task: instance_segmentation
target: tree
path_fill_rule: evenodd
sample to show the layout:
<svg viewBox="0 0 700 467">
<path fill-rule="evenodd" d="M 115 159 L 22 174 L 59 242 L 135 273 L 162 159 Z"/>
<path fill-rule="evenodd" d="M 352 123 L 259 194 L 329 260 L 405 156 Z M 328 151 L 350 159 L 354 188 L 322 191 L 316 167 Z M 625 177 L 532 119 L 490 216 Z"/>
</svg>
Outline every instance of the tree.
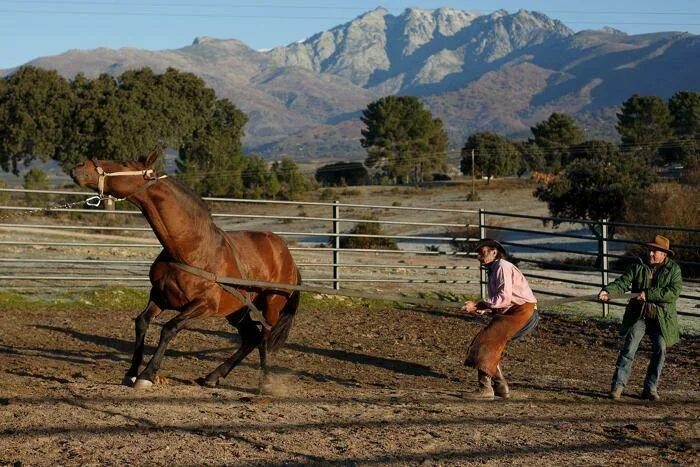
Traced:
<svg viewBox="0 0 700 467">
<path fill-rule="evenodd" d="M 208 192 L 236 191 L 235 187 L 224 188 L 226 172 L 240 168 L 229 159 L 240 157 L 242 135 L 246 117 L 227 100 L 217 100 L 214 91 L 195 75 L 170 69 L 159 76 L 147 68 L 127 71 L 117 78 L 104 74 L 90 80 L 80 73 L 70 83 L 55 72 L 24 66 L 11 76 L 0 81 L 0 167 L 17 173 L 21 164 L 27 165 L 35 156 L 45 160 L 50 157 L 58 161 L 65 170 L 89 157 L 104 159 L 129 160 L 158 145 L 181 148 L 190 159 L 186 164 L 190 175 L 196 172 L 216 172 L 215 178 L 209 178 L 200 185 Z"/>
<path fill-rule="evenodd" d="M 684 166 L 693 166 L 700 157 L 700 140 L 695 137 L 686 136 L 684 137 L 674 137 L 669 140 L 658 148 L 658 161 L 663 164 L 678 163 Z"/>
<path fill-rule="evenodd" d="M 369 184 L 369 175 L 367 170 L 362 163 L 356 162 L 337 162 L 331 164 L 325 165 L 317 169 L 315 173 L 315 179 L 323 185 L 331 186 L 351 185 L 349 186 L 364 185 Z"/>
<path fill-rule="evenodd" d="M 571 116 L 561 113 L 552 113 L 548 119 L 530 128 L 534 138 L 528 141 L 541 148 L 545 161 L 545 168 L 551 173 L 555 173 L 568 163 L 567 157 L 569 153 L 569 147 L 581 143 L 584 139 L 584 134 L 582 130 Z"/>
<path fill-rule="evenodd" d="M 619 146 L 610 142 L 602 140 L 589 140 L 570 147 L 568 159 L 573 162 L 581 159 L 598 161 L 602 163 L 609 163 L 618 160 L 620 157 L 620 150 Z"/>
<path fill-rule="evenodd" d="M 682 138 L 689 137 L 697 139 L 700 138 L 700 93 L 696 92 L 683 91 L 679 91 L 672 96 L 668 103 L 669 111 L 671 116 L 673 129 L 676 137 Z"/>
<path fill-rule="evenodd" d="M 642 96 L 635 94 L 622 104 L 621 112 L 617 114 L 618 123 L 616 127 L 621 137 L 623 149 L 643 158 L 648 163 L 658 163 L 656 156 L 658 147 L 665 142 L 672 136 L 671 115 L 666 105 L 661 98 L 654 96 Z"/>
<path fill-rule="evenodd" d="M 527 171 L 534 172 L 544 172 L 549 169 L 545 150 L 541 147 L 532 141 L 526 141 L 513 143 L 521 154 L 521 163 L 518 171 L 518 175 L 521 175 Z"/>
<path fill-rule="evenodd" d="M 515 145 L 505 138 L 497 134 L 489 132 L 480 132 L 470 136 L 462 149 L 462 157 L 460 166 L 463 174 L 471 174 L 471 151 L 474 150 L 475 154 L 475 165 L 476 171 L 487 178 L 487 184 L 490 183 L 490 179 L 495 176 L 515 175 L 520 167 L 520 154 Z"/>
<path fill-rule="evenodd" d="M 668 105 L 671 116 L 674 133 L 674 137 L 662 145 L 659 149 L 660 160 L 664 163 L 679 163 L 685 166 L 693 166 L 700 157 L 700 93 L 685 91 L 680 91 L 673 95 L 669 101 Z"/>
<path fill-rule="evenodd" d="M 49 190 L 49 185 L 48 178 L 45 172 L 39 168 L 33 167 L 25 175 L 23 179 L 23 187 L 28 190 Z M 28 204 L 32 205 L 41 202 L 42 199 L 46 200 L 47 198 L 41 195 L 33 193 L 25 193 L 25 198 Z"/>
<path fill-rule="evenodd" d="M 59 154 L 63 145 L 63 140 L 68 123 L 73 100 L 69 83 L 55 72 L 32 67 L 22 67 L 5 81 L 0 89 L 0 167 L 6 171 L 12 170 L 14 174 L 19 175 L 20 164 L 26 166 L 37 157 L 44 161 Z"/>
<path fill-rule="evenodd" d="M 178 166 L 182 178 L 187 178 L 198 193 L 208 196 L 242 196 L 243 192 L 242 172 L 244 168 L 244 159 L 242 153 L 241 139 L 246 118 L 244 114 L 238 110 L 227 99 L 216 101 L 209 117 L 203 127 L 196 130 L 185 142 L 180 148 Z"/>
<path fill-rule="evenodd" d="M 551 216 L 592 220 L 608 219 L 612 221 L 623 221 L 625 213 L 633 203 L 637 202 L 654 180 L 654 174 L 643 161 L 629 153 L 622 153 L 615 144 L 604 141 L 588 141 L 572 148 L 571 152 L 574 158 L 561 174 L 547 184 L 536 189 L 534 195 L 541 200 L 547 202 Z M 601 234 L 592 224 L 590 229 L 597 235 Z"/>
<path fill-rule="evenodd" d="M 290 200 L 297 199 L 308 190 L 309 186 L 308 182 L 299 169 L 297 165 L 292 159 L 285 157 L 281 161 L 273 163 L 272 170 L 275 174 L 281 185 L 280 196 L 284 199 Z"/>
<path fill-rule="evenodd" d="M 395 239 L 388 237 L 384 237 L 385 234 L 381 224 L 373 222 L 359 222 L 347 233 L 353 235 L 360 235 L 358 236 L 344 236 L 340 238 L 340 248 L 351 249 L 378 249 L 397 250 L 399 249 Z M 369 216 L 366 220 L 377 220 L 376 217 Z M 331 238 L 328 243 L 332 245 L 335 239 Z"/>
<path fill-rule="evenodd" d="M 245 168 L 242 174 L 244 190 L 244 197 L 251 199 L 258 199 L 262 198 L 271 199 L 275 198 L 281 190 L 281 185 L 277 177 L 276 173 L 269 168 L 267 163 L 260 156 L 251 156 L 245 158 Z"/>
<path fill-rule="evenodd" d="M 363 112 L 361 119 L 365 126 L 362 132 L 361 146 L 367 150 L 366 167 L 378 167 L 395 182 L 404 182 L 411 179 L 417 184 L 423 183 L 423 174 L 436 170 L 444 170 L 448 139 L 440 119 L 434 119 L 430 111 L 424 108 L 422 103 L 414 96 L 387 96 L 369 104 Z"/>
</svg>

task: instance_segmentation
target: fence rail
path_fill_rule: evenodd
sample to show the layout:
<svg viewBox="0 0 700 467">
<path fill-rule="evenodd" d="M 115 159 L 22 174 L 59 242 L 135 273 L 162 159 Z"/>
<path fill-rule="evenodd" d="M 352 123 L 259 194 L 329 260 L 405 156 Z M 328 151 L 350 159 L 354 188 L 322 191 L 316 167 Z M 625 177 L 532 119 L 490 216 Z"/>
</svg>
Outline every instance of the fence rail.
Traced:
<svg viewBox="0 0 700 467">
<path fill-rule="evenodd" d="M 507 246 L 536 291 L 545 295 L 568 297 L 597 290 L 620 272 L 611 260 L 628 258 L 621 246 L 644 244 L 636 238 L 609 238 L 608 229 L 618 228 L 681 232 L 693 235 L 699 233 L 699 229 L 548 217 L 485 210 L 329 202 L 309 202 L 220 198 L 203 198 L 217 208 L 239 206 L 244 212 L 213 212 L 213 217 L 222 228 L 233 230 L 243 227 L 271 230 L 287 238 L 306 282 L 330 283 L 334 289 L 371 284 L 393 284 L 439 286 L 438 291 L 486 293 L 486 274 L 465 246 L 487 236 L 497 237 Z M 147 269 L 160 245 L 147 225 L 135 216 L 139 210 L 21 206 L 16 203 L 0 206 L 0 265 L 2 285 L 10 288 L 34 286 L 43 287 L 48 282 L 83 282 L 87 284 L 116 282 L 143 283 L 147 281 Z M 700 315 L 700 281 L 689 280 L 684 290 L 679 314 L 696 318 Z M 0 189 L 16 199 L 27 194 L 60 197 L 88 197 L 94 194 L 80 191 Z M 351 238 L 387 239 L 398 243 L 398 249 L 341 247 L 341 240 Z M 377 234 L 350 233 L 347 226 L 359 223 L 377 224 L 388 231 Z M 542 226 L 544 221 L 569 226 L 569 231 L 556 231 Z M 595 227 L 601 234 L 597 236 L 576 230 L 577 225 Z M 673 244 L 678 249 L 697 250 L 696 242 Z M 375 218 L 365 219 L 353 213 L 358 210 L 369 211 Z M 312 214 L 290 214 L 292 208 L 316 211 Z M 679 260 L 684 267 L 699 267 L 700 262 Z M 288 223 L 303 224 L 303 228 L 290 230 L 282 227 Z M 625 306 L 621 303 L 602 304 L 602 312 L 607 315 L 609 306 Z M 475 285 L 476 289 L 466 288 L 462 285 Z M 370 259 L 382 256 L 385 260 Z M 452 290 L 448 285 L 460 286 Z"/>
</svg>

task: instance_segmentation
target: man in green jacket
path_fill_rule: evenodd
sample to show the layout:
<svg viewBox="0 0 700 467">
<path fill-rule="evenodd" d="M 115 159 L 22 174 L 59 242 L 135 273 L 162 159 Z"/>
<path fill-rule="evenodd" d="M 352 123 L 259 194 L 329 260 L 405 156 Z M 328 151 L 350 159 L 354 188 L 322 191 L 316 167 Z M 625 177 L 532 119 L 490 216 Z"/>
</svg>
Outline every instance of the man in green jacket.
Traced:
<svg viewBox="0 0 700 467">
<path fill-rule="evenodd" d="M 680 295 L 682 284 L 680 267 L 670 257 L 674 255 L 668 238 L 657 235 L 653 242 L 645 244 L 649 247 L 648 261 L 641 260 L 629 266 L 621 276 L 604 288 L 599 294 L 599 299 L 606 302 L 609 298 L 609 294 L 621 294 L 629 290 L 640 295 L 631 299 L 626 307 L 621 327 L 621 335 L 625 336 L 617 360 L 615 372 L 612 379 L 610 397 L 615 400 L 619 400 L 630 375 L 632 363 L 639 344 L 646 333 L 650 336 L 652 347 L 652 353 L 644 383 L 642 398 L 656 401 L 660 399 L 657 389 L 659 379 L 665 358 L 666 349 L 679 341 L 679 333 L 676 310 L 676 303 Z"/>
</svg>

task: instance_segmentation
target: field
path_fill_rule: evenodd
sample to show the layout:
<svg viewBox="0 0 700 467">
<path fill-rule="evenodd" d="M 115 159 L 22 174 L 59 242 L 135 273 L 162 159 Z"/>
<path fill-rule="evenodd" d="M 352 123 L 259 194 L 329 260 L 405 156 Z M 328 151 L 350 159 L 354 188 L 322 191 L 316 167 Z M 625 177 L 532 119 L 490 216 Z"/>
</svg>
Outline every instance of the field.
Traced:
<svg viewBox="0 0 700 467">
<path fill-rule="evenodd" d="M 697 463 L 700 444 L 700 390 L 698 318 L 683 320 L 684 339 L 669 350 L 660 389 L 663 400 L 654 404 L 638 399 L 649 351 L 646 341 L 639 353 L 628 391 L 619 403 L 605 398 L 619 343 L 616 316 L 610 321 L 581 318 L 599 313 L 598 305 L 571 304 L 545 316 L 536 334 L 507 348 L 503 366 L 512 386 L 512 399 L 476 403 L 461 397 L 475 386 L 475 373 L 462 366 L 467 344 L 481 326 L 458 313 L 406 307 L 397 303 L 305 295 L 288 343 L 273 359 L 273 383 L 263 395 L 258 392 L 257 354 L 253 354 L 216 389 L 204 389 L 193 382 L 235 351 L 239 340 L 225 321 L 205 320 L 173 340 L 161 374 L 167 381 L 141 393 L 120 384 L 131 357 L 134 318 L 146 301 L 144 289 L 89 287 L 90 282 L 64 284 L 62 295 L 53 281 L 45 281 L 29 295 L 25 283 L 17 282 L 21 294 L 0 292 L 0 465 L 125 465 L 252 465 L 327 464 L 351 465 L 578 464 Z M 532 185 L 514 180 L 481 190 L 479 202 L 465 202 L 465 186 L 418 190 L 375 187 L 336 189 L 343 202 L 505 211 L 546 216 L 546 207 L 531 197 Z M 122 275 L 143 275 L 156 250 L 116 248 L 48 247 L 35 245 L 2 245 L 4 256 L 33 259 L 110 258 L 142 260 L 147 264 L 117 270 Z M 31 242 L 72 239 L 141 242 L 149 236 L 121 236 L 116 232 L 60 232 L 42 228 L 9 228 L 0 230 L 0 240 Z M 414 264 L 467 265 L 461 258 L 407 255 L 397 267 L 380 274 L 412 276 Z M 88 273 L 92 270 L 38 263 L 21 264 L 15 271 L 34 274 Z M 442 212 L 427 220 L 421 211 L 403 211 L 401 220 L 465 223 L 475 220 Z M 276 214 L 327 218 L 329 208 L 292 206 L 274 207 Z M 587 294 L 597 289 L 533 278 L 532 285 L 561 292 Z M 296 232 L 328 231 L 327 221 L 293 220 L 280 228 Z M 265 220 L 222 219 L 227 228 L 280 229 Z M 426 286 L 373 284 L 363 290 L 413 293 L 430 289 Z M 430 235 L 445 231 L 395 225 L 387 227 L 392 233 Z M 400 215 L 383 210 L 348 209 L 343 218 L 372 214 L 385 218 Z M 328 252 L 321 250 L 298 258 L 310 264 L 328 262 Z M 509 219 L 493 219 L 495 225 L 544 229 L 539 221 L 511 224 Z M 150 353 L 161 326 L 172 314 L 166 312 L 149 331 Z M 380 277 L 378 269 L 345 272 L 343 277 Z M 476 295 L 477 284 L 451 286 L 454 292 Z M 329 273 L 320 267 L 308 266 L 305 278 Z M 432 290 L 448 291 L 446 284 L 436 284 Z M 463 272 L 468 279 L 477 274 L 474 269 Z M 436 271 L 438 280 L 451 273 Z M 21 221 L 43 223 L 41 217 Z M 245 205 L 237 212 L 255 212 Z"/>
<path fill-rule="evenodd" d="M 375 464 L 508 464 L 697 463 L 700 438 L 700 374 L 697 370 L 698 338 L 686 338 L 669 352 L 660 390 L 663 400 L 653 404 L 638 399 L 648 348 L 640 350 L 628 392 L 619 403 L 605 399 L 618 343 L 613 323 L 567 320 L 548 314 L 534 335 L 508 347 L 503 365 L 512 385 L 512 399 L 476 403 L 460 397 L 474 386 L 474 373 L 462 366 L 466 345 L 480 327 L 457 314 L 404 308 L 397 304 L 305 296 L 287 346 L 273 357 L 274 381 L 267 394 L 258 394 L 257 355 L 252 355 L 216 389 L 206 389 L 192 383 L 233 352 L 238 340 L 223 321 L 204 321 L 195 329 L 182 332 L 172 344 L 162 371 L 168 382 L 141 393 L 119 384 L 129 362 L 137 298 L 122 290 L 110 290 L 59 302 L 4 302 L 0 339 L 0 465 L 108 464 L 190 465 Z M 159 329 L 153 326 L 148 342 L 154 344 Z"/>
</svg>

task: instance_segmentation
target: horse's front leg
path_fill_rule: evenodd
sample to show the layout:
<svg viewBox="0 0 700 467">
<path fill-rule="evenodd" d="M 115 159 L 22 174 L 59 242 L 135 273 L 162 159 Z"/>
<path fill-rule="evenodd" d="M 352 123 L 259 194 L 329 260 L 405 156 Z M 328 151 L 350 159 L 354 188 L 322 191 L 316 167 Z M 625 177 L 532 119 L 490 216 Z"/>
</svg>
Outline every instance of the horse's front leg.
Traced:
<svg viewBox="0 0 700 467">
<path fill-rule="evenodd" d="M 152 319 L 159 315 L 162 310 L 151 300 L 143 311 L 135 320 L 135 344 L 131 366 L 124 376 L 122 383 L 129 386 L 133 385 L 136 379 L 140 367 L 143 360 L 146 333 Z"/>
<path fill-rule="evenodd" d="M 162 329 L 158 346 L 155 352 L 146 367 L 135 382 L 133 387 L 136 389 L 143 389 L 152 386 L 156 374 L 160 366 L 168 345 L 172 339 L 176 336 L 179 331 L 185 328 L 194 320 L 216 310 L 216 306 L 214 300 L 209 298 L 203 298 L 192 302 L 186 306 L 184 310 L 165 324 Z"/>
</svg>

